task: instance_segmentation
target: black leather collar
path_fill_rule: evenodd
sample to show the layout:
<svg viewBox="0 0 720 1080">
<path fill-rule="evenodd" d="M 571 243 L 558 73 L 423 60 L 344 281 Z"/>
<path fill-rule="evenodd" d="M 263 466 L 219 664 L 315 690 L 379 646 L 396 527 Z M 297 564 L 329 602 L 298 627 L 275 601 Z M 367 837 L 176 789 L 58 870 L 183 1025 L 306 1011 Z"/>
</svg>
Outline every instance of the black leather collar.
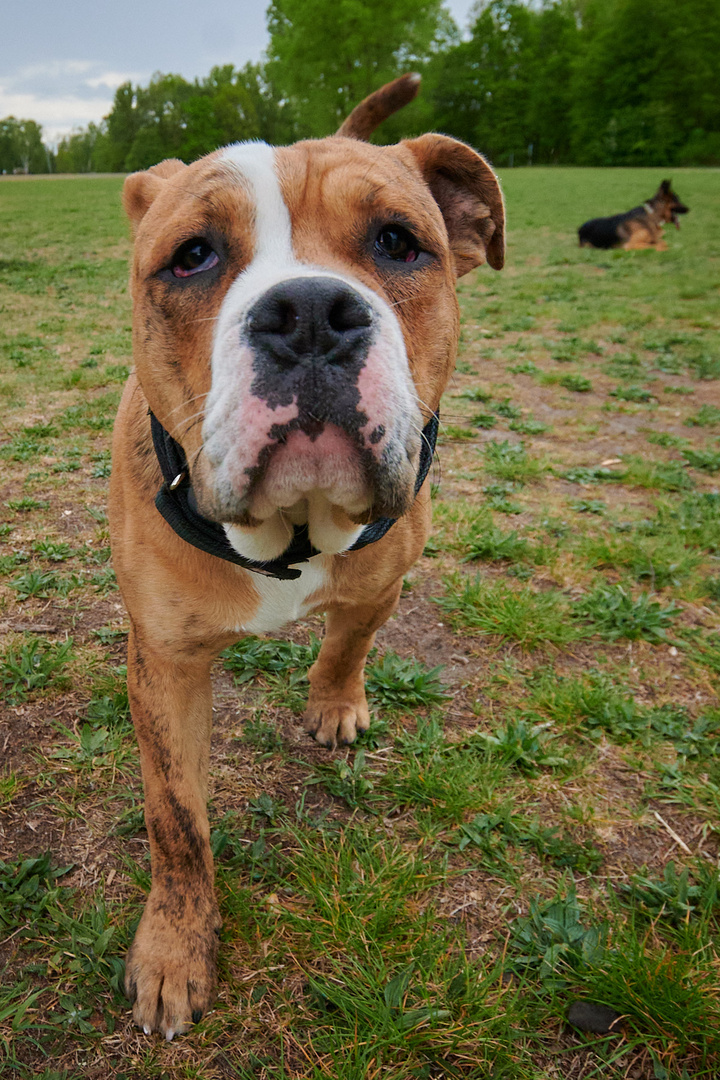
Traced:
<svg viewBox="0 0 720 1080">
<path fill-rule="evenodd" d="M 183 450 L 150 411 L 152 438 L 164 481 L 155 498 L 156 507 L 166 521 L 184 541 L 214 556 L 235 563 L 250 571 L 282 580 L 296 580 L 303 572 L 295 566 L 320 553 L 311 545 L 307 525 L 295 526 L 294 536 L 289 548 L 277 559 L 261 562 L 251 560 L 238 553 L 229 542 L 222 525 L 204 517 L 198 511 L 189 477 L 186 458 Z M 432 464 L 439 423 L 438 414 L 433 414 L 423 430 L 418 473 L 415 486 L 415 496 L 419 492 Z M 365 527 L 349 551 L 357 550 L 377 541 L 387 533 L 397 519 L 381 518 Z"/>
</svg>

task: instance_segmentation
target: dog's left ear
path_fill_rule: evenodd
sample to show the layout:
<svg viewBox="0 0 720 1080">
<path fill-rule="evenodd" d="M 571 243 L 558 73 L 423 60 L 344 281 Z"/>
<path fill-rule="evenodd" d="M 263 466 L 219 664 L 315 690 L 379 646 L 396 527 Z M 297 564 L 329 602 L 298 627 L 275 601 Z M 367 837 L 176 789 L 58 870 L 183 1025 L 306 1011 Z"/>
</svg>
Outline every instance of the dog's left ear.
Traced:
<svg viewBox="0 0 720 1080">
<path fill-rule="evenodd" d="M 428 134 L 401 144 L 412 152 L 444 218 L 458 278 L 486 261 L 497 271 L 504 266 L 505 243 L 504 232 L 505 218 L 503 198 L 497 178 L 485 159 L 468 145 L 447 136 L 436 134 Z"/>
<path fill-rule="evenodd" d="M 188 168 L 183 162 L 177 159 L 167 159 L 146 170 L 133 173 L 127 176 L 123 188 L 123 206 L 134 230 L 136 230 L 140 222 L 154 200 L 165 187 L 165 182 L 177 173 Z"/>
<path fill-rule="evenodd" d="M 660 189 L 663 193 L 668 194 L 671 188 L 671 180 L 663 180 L 660 185 Z"/>
</svg>

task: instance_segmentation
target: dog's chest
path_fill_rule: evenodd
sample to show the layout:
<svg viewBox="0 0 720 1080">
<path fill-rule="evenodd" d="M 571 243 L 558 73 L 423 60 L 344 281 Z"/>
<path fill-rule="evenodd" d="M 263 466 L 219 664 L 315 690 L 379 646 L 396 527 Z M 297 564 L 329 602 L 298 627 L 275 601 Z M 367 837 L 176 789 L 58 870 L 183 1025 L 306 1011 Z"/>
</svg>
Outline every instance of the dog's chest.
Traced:
<svg viewBox="0 0 720 1080">
<path fill-rule="evenodd" d="M 330 557 L 318 555 L 299 567 L 302 571 L 299 578 L 292 580 L 282 580 L 252 573 L 252 583 L 259 597 L 258 607 L 252 616 L 239 622 L 231 629 L 239 633 L 266 633 L 275 631 L 307 614 L 314 605 L 313 598 L 330 582 Z"/>
</svg>

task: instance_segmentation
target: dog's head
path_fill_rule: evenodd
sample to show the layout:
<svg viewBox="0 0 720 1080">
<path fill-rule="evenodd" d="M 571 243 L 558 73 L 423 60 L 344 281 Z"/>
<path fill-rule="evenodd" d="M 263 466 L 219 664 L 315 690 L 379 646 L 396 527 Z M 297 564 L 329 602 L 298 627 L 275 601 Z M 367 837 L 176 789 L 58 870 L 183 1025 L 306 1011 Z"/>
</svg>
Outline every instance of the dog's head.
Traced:
<svg viewBox="0 0 720 1080">
<path fill-rule="evenodd" d="M 153 412 L 186 452 L 195 499 L 202 514 L 223 524 L 233 546 L 248 558 L 266 560 L 279 556 L 291 542 L 293 525 L 307 521 L 312 544 L 325 553 L 347 550 L 368 520 L 406 513 L 413 501 L 423 424 L 436 408 L 454 364 L 458 332 L 455 279 L 485 261 L 500 269 L 504 255 L 504 211 L 498 182 L 485 160 L 468 146 L 442 135 L 428 135 L 389 147 L 377 147 L 343 136 L 274 149 L 258 142 L 228 146 L 188 166 L 173 160 L 127 178 L 123 200 L 136 234 L 131 284 L 134 302 L 134 350 L 138 378 Z"/>
<path fill-rule="evenodd" d="M 688 213 L 690 208 L 681 202 L 676 193 L 672 191 L 670 180 L 663 180 L 657 192 L 652 201 L 660 215 L 661 219 L 664 223 L 672 223 L 679 229 L 678 215 Z"/>
</svg>

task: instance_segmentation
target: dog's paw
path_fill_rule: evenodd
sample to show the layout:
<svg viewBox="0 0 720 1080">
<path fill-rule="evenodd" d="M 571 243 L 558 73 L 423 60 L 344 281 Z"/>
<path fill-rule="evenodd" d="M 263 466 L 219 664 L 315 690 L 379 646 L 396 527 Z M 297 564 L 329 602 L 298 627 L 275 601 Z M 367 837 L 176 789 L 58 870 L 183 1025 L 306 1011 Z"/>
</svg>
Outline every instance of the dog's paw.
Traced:
<svg viewBox="0 0 720 1080">
<path fill-rule="evenodd" d="M 319 743 L 328 748 L 333 748 L 339 745 L 348 745 L 354 742 L 357 735 L 368 730 L 370 723 L 370 716 L 364 694 L 362 700 L 353 702 L 327 701 L 310 701 L 307 709 L 304 714 L 305 729 Z"/>
<path fill-rule="evenodd" d="M 125 991 L 133 1006 L 133 1020 L 147 1034 L 157 1030 L 169 1041 L 199 1021 L 209 1009 L 214 999 L 216 984 L 216 964 L 220 918 L 214 903 L 202 920 L 188 914 L 189 904 L 183 904 L 184 897 L 159 900 L 151 894 L 126 961 Z"/>
</svg>

